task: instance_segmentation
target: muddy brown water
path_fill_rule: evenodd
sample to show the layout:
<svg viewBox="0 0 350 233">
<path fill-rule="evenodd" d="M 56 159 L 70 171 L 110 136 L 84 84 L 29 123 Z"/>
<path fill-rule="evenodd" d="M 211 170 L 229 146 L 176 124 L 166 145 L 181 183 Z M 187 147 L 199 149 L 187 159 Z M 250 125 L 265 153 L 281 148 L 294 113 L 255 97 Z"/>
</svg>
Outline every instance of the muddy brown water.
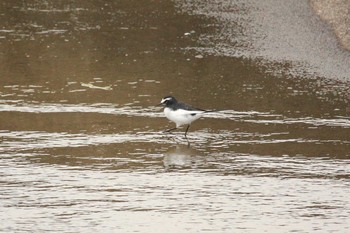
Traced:
<svg viewBox="0 0 350 233">
<path fill-rule="evenodd" d="M 218 21 L 203 15 L 189 14 L 179 8 L 178 1 L 121 1 L 36 1 L 29 3 L 21 1 L 2 1 L 0 13 L 0 221 L 0 232 L 246 232 L 349 232 L 350 129 L 348 83 L 331 77 L 323 77 L 300 71 L 297 76 L 288 72 L 296 63 L 286 61 L 266 62 L 246 57 L 202 53 L 203 36 L 218 33 Z M 163 130 L 174 126 L 164 118 L 161 107 L 154 107 L 168 93 L 199 108 L 222 110 L 207 115 L 192 125 L 187 140 L 183 136 L 183 129 L 166 135 Z"/>
</svg>

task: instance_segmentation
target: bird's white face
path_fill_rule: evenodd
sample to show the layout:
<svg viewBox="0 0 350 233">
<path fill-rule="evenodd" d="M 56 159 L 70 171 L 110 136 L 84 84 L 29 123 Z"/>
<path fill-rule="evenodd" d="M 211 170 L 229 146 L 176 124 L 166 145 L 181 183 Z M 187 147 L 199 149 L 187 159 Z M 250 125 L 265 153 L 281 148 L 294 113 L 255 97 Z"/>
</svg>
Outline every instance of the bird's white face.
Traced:
<svg viewBox="0 0 350 233">
<path fill-rule="evenodd" d="M 171 100 L 173 98 L 169 97 L 166 97 L 168 98 L 164 98 L 161 100 L 161 104 L 163 104 L 167 101 Z"/>
</svg>

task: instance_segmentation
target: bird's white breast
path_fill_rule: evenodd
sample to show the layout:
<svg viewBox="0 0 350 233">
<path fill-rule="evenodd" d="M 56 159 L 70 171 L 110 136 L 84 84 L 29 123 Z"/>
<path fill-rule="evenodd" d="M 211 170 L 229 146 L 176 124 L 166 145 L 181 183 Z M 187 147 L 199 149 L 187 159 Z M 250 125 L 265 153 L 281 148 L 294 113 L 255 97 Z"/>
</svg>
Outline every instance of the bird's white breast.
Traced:
<svg viewBox="0 0 350 233">
<path fill-rule="evenodd" d="M 164 113 L 167 118 L 172 121 L 176 123 L 176 127 L 182 126 L 183 125 L 190 124 L 194 121 L 198 119 L 202 116 L 203 111 L 192 111 L 180 109 L 176 110 L 172 110 L 172 109 L 166 107 L 165 109 L 164 107 Z"/>
</svg>

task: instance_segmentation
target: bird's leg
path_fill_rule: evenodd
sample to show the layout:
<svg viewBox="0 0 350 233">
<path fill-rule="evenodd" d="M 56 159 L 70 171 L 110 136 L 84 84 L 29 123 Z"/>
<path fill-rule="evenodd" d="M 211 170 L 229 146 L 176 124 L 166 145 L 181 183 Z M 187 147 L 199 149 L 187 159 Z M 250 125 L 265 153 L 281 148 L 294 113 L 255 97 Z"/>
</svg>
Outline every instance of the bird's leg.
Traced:
<svg viewBox="0 0 350 233">
<path fill-rule="evenodd" d="M 185 138 L 187 138 L 187 133 L 189 129 L 190 125 L 189 123 L 188 125 L 185 132 Z"/>
<path fill-rule="evenodd" d="M 166 132 L 170 132 L 177 129 L 177 127 L 173 128 L 163 131 Z"/>
</svg>

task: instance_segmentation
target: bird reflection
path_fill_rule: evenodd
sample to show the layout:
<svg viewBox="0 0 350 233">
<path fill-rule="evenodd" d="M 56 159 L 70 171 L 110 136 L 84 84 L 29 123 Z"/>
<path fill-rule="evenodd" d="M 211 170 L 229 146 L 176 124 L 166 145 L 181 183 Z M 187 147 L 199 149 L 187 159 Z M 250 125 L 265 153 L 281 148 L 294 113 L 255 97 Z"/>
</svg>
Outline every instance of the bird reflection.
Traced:
<svg viewBox="0 0 350 233">
<path fill-rule="evenodd" d="M 191 168 L 194 163 L 193 158 L 195 156 L 199 153 L 195 150 L 190 148 L 189 144 L 187 145 L 183 145 L 179 144 L 174 147 L 170 148 L 169 151 L 164 154 L 163 162 L 166 169 L 177 168 Z"/>
</svg>

